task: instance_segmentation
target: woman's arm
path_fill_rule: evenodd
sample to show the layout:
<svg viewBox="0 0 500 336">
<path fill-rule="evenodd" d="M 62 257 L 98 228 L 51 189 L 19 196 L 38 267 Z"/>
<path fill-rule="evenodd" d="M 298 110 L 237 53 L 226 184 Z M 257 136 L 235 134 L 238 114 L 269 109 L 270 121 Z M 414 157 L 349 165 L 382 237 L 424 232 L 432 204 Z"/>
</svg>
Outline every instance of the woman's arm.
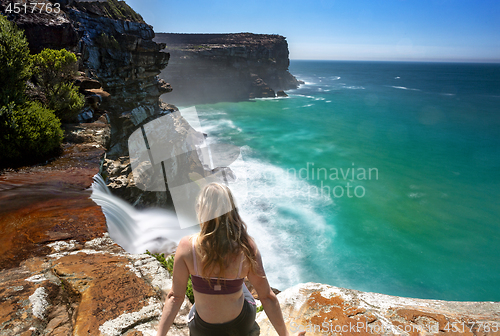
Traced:
<svg viewBox="0 0 500 336">
<path fill-rule="evenodd" d="M 159 326 L 157 333 L 157 336 L 165 336 L 172 325 L 175 318 L 183 302 L 184 302 L 186 289 L 189 276 L 189 270 L 185 261 L 186 252 L 189 255 L 190 247 L 189 237 L 183 237 L 181 240 L 175 254 L 173 270 L 173 276 L 172 287 L 165 301 Z"/>
<path fill-rule="evenodd" d="M 256 252 L 257 267 L 257 274 L 250 271 L 248 275 L 249 280 L 256 290 L 265 312 L 279 336 L 289 336 L 289 334 L 285 324 L 279 303 L 277 298 L 273 291 L 272 291 L 265 275 L 260 253 L 255 245 L 254 247 Z"/>
</svg>

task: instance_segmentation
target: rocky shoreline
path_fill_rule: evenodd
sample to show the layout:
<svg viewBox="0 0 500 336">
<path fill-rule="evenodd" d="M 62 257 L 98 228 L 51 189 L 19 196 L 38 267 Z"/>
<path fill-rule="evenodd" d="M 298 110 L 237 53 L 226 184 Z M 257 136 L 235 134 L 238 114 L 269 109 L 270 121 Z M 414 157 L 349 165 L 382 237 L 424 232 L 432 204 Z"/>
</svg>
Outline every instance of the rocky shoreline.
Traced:
<svg viewBox="0 0 500 336">
<path fill-rule="evenodd" d="M 182 117 L 173 113 L 176 107 L 159 102 L 159 96 L 172 89 L 156 77 L 168 62 L 169 55 L 159 51 L 164 47 L 153 42 L 154 32 L 136 12 L 120 18 L 128 9 L 112 12 L 120 2 L 82 2 L 66 1 L 61 13 L 35 17 L 16 16 L 9 19 L 30 29 L 32 48 L 50 47 L 69 48 L 81 56 L 81 70 L 112 96 L 100 107 L 108 113 L 98 121 L 90 124 L 67 125 L 63 155 L 51 162 L 14 171 L 7 170 L 0 173 L 0 299 L 0 335 L 125 335 L 130 336 L 153 335 L 161 313 L 163 300 L 171 285 L 171 278 L 156 259 L 144 254 L 133 255 L 126 252 L 107 237 L 105 220 L 100 208 L 89 199 L 92 176 L 101 170 L 116 194 L 139 207 L 154 205 L 165 207 L 172 206 L 167 193 L 146 192 L 136 187 L 130 167 L 127 140 L 132 133 L 148 122 L 167 115 L 171 116 L 170 130 L 178 139 L 182 152 L 194 150 L 185 139 L 194 131 Z M 278 295 L 289 330 L 307 329 L 308 335 L 341 334 L 403 335 L 450 334 L 457 333 L 469 335 L 500 335 L 500 324 L 496 330 L 493 323 L 500 323 L 500 302 L 451 302 L 402 298 L 372 293 L 366 293 L 319 284 L 308 283 L 289 288 Z M 235 65 L 253 48 L 244 48 L 234 43 L 229 47 L 205 48 L 206 53 L 219 53 L 229 58 L 235 52 Z M 191 303 L 186 299 L 170 335 L 188 335 L 187 318 Z M 262 311 L 257 317 L 260 335 L 276 335 Z M 266 35 L 270 39 L 276 39 L 281 55 L 285 55 L 283 38 L 276 35 Z M 274 60 L 282 71 L 288 68 L 284 56 Z M 273 82 L 259 74 L 255 74 L 275 90 Z M 196 155 L 184 158 L 198 164 Z M 261 51 L 274 49 L 263 42 Z M 342 330 L 350 324 L 360 328 Z M 254 57 L 263 57 L 259 50 Z M 1 0 L 0 7 L 8 2 Z"/>
</svg>

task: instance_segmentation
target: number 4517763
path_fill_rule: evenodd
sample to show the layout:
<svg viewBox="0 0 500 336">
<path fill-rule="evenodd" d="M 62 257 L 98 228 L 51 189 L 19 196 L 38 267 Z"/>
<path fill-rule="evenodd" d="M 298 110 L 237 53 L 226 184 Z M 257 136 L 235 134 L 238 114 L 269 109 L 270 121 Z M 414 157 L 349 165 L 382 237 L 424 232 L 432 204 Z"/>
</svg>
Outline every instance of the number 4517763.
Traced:
<svg viewBox="0 0 500 336">
<path fill-rule="evenodd" d="M 53 13 L 57 14 L 61 11 L 59 2 L 54 4 L 48 2 L 43 2 L 39 3 L 11 3 L 5 8 L 5 13 L 9 14 L 13 13 L 17 14 L 22 13 L 26 14 L 29 13 Z"/>
<path fill-rule="evenodd" d="M 498 332 L 500 328 L 499 326 L 500 324 L 499 322 L 470 322 L 466 323 L 462 322 L 448 322 L 444 328 L 445 331 L 463 333 L 467 331 L 471 332 L 474 330 L 488 332 L 492 331 L 493 332 Z"/>
</svg>

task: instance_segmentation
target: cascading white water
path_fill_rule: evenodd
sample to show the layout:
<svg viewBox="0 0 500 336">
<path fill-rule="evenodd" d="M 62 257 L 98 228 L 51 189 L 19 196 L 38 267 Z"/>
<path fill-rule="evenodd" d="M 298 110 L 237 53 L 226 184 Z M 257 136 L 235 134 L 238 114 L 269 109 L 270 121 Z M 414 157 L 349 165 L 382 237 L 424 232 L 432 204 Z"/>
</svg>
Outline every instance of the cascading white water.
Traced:
<svg viewBox="0 0 500 336">
<path fill-rule="evenodd" d="M 175 213 L 164 209 L 152 209 L 138 210 L 126 202 L 111 194 L 100 174 L 96 174 L 93 179 L 91 199 L 101 207 L 106 219 L 107 226 L 110 237 L 120 246 L 130 253 L 143 253 L 147 250 L 153 253 L 172 253 L 176 248 L 181 238 L 199 231 L 199 226 L 194 226 L 182 229 L 180 227 L 179 222 Z"/>
</svg>

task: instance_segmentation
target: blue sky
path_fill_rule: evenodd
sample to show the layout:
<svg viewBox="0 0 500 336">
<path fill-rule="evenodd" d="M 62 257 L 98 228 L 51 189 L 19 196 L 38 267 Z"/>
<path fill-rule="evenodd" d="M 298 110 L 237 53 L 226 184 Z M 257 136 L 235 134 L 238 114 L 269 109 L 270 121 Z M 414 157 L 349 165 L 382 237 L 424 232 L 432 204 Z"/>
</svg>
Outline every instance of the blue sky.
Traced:
<svg viewBox="0 0 500 336">
<path fill-rule="evenodd" d="M 239 1 L 219 0 L 204 1 L 194 0 L 177 1 L 163 0 L 125 0 L 128 4 L 143 16 L 147 23 L 151 24 L 157 32 L 215 33 L 244 32 L 278 34 L 287 37 L 291 59 L 358 60 L 439 61 L 459 61 L 500 62 L 500 1 L 466 0 L 327 0 L 296 1 L 268 0 Z"/>
</svg>

